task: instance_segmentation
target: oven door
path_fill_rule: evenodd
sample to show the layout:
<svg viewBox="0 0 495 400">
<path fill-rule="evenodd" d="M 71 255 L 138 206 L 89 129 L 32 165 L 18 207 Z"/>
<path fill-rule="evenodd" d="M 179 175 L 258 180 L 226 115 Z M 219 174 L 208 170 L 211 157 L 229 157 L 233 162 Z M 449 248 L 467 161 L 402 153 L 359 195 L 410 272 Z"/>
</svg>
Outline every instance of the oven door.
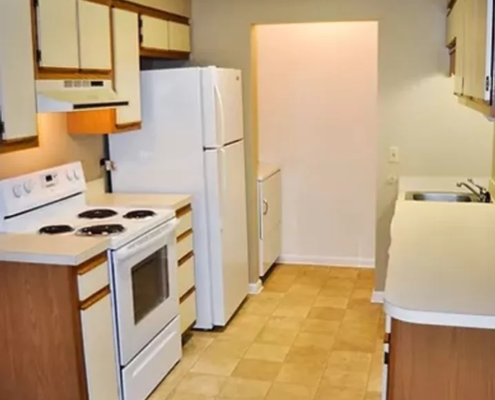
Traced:
<svg viewBox="0 0 495 400">
<path fill-rule="evenodd" d="M 179 309 L 177 281 L 177 262 L 175 229 L 178 221 L 175 219 L 155 229 L 113 253 L 113 267 L 115 303 L 119 342 L 120 361 L 122 366 L 126 365 L 160 332 L 178 315 Z"/>
</svg>

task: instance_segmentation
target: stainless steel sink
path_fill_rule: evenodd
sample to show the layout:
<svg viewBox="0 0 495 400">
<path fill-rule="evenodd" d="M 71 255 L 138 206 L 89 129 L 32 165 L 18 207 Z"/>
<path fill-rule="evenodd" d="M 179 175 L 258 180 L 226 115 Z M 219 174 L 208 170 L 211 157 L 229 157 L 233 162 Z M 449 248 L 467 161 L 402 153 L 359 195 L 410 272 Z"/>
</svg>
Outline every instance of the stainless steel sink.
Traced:
<svg viewBox="0 0 495 400">
<path fill-rule="evenodd" d="M 437 202 L 468 202 L 479 203 L 480 199 L 476 195 L 468 193 L 442 192 L 406 192 L 406 200 L 422 201 Z"/>
</svg>

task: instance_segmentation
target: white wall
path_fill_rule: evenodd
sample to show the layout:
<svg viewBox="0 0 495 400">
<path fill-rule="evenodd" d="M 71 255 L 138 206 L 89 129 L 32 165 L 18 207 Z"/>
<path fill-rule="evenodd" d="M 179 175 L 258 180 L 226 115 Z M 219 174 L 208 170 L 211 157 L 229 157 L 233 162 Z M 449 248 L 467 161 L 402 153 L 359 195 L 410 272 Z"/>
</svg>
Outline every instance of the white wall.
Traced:
<svg viewBox="0 0 495 400">
<path fill-rule="evenodd" d="M 411 175 L 427 173 L 433 175 L 448 175 L 457 174 L 477 176 L 487 175 L 490 171 L 492 147 L 492 126 L 476 113 L 457 104 L 452 83 L 448 77 L 448 52 L 445 47 L 446 23 L 446 0 L 193 0 L 193 57 L 196 64 L 213 64 L 242 69 L 245 85 L 246 144 L 249 186 L 251 195 L 250 202 L 254 202 L 255 172 L 258 160 L 258 139 L 250 118 L 252 112 L 251 95 L 254 91 L 250 84 L 253 73 L 251 63 L 251 30 L 253 24 L 265 24 L 340 21 L 379 21 L 379 125 L 377 153 L 376 264 L 376 287 L 383 290 L 387 268 L 387 254 L 390 242 L 389 231 L 397 188 L 386 183 L 389 174 L 401 173 Z M 402 162 L 399 166 L 387 162 L 389 145 L 400 145 Z M 251 280 L 257 276 L 256 244 L 252 244 L 250 255 Z M 257 215 L 250 210 L 250 238 L 256 240 L 257 230 Z"/>
<path fill-rule="evenodd" d="M 282 259 L 287 262 L 316 263 L 335 265 L 374 265 L 375 187 L 377 119 L 378 39 L 378 22 L 348 22 L 274 25 L 260 25 L 256 27 L 258 88 L 258 122 L 260 161 L 281 165 L 283 170 L 283 242 Z"/>
</svg>

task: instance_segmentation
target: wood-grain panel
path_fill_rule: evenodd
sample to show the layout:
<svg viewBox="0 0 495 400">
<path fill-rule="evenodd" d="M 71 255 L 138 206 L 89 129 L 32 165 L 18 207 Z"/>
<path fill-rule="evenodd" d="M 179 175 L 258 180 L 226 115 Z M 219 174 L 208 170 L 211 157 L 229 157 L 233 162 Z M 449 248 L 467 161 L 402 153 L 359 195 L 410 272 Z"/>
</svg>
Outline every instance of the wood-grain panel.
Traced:
<svg viewBox="0 0 495 400">
<path fill-rule="evenodd" d="M 143 46 L 140 50 L 140 57 L 156 58 L 173 59 L 182 60 L 186 60 L 190 58 L 190 53 L 188 52 L 179 51 L 165 50 L 157 49 L 143 48 Z"/>
<path fill-rule="evenodd" d="M 493 365 L 495 358 L 495 331 L 490 330 L 432 326 L 403 323 L 393 319 L 392 326 L 390 359 L 389 392 L 389 400 L 495 400 L 495 369 Z"/>
<path fill-rule="evenodd" d="M 77 296 L 76 269 L 68 267 L 0 262 L 0 269 L 0 375 L 0 398 L 11 400 L 87 400 L 87 392 L 84 371 L 81 332 Z"/>
</svg>

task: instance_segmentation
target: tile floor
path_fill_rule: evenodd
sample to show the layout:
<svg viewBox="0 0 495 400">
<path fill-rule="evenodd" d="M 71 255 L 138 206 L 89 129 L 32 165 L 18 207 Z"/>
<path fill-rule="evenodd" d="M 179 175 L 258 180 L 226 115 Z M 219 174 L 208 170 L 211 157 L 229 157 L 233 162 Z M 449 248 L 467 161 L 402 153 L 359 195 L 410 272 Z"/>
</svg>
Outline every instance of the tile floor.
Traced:
<svg viewBox="0 0 495 400">
<path fill-rule="evenodd" d="M 264 291 L 260 294 L 249 298 L 229 325 L 224 331 L 211 333 L 195 332 L 185 346 L 182 360 L 151 396 L 150 400 L 324 400 L 380 400 L 383 352 L 383 314 L 379 305 L 370 303 L 373 284 L 373 270 L 348 268 L 291 266 L 279 265 L 265 283 Z"/>
</svg>

